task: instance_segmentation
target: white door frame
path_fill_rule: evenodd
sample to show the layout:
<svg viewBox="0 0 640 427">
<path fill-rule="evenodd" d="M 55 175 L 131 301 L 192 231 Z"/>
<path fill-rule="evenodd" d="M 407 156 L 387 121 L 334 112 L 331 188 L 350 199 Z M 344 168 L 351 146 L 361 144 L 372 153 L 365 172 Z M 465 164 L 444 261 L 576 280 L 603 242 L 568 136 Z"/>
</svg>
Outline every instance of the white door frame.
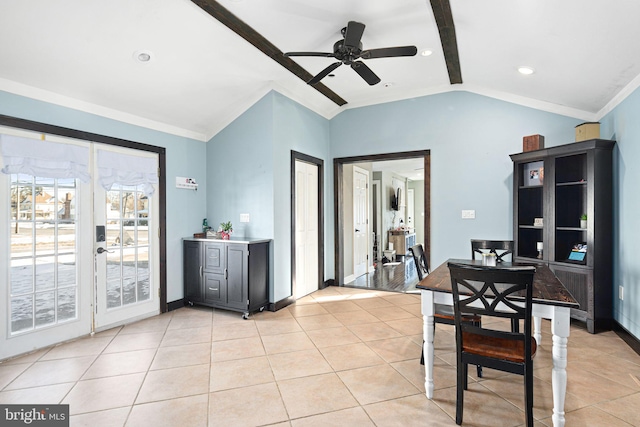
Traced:
<svg viewBox="0 0 640 427">
<path fill-rule="evenodd" d="M 370 215 L 369 196 L 369 171 L 354 165 L 353 170 L 353 216 L 354 220 L 353 239 L 353 267 L 354 279 L 368 272 L 370 247 L 370 228 L 369 219 Z M 356 176 L 358 174 L 364 175 L 364 188 L 359 188 Z M 358 191 L 364 193 L 364 201 L 359 194 Z M 364 267 L 362 265 L 364 260 Z"/>
<path fill-rule="evenodd" d="M 406 210 L 407 226 L 411 228 L 411 229 L 415 229 L 415 202 L 414 189 L 409 188 L 407 187 L 407 203 Z"/>
<path fill-rule="evenodd" d="M 372 180 L 372 190 L 375 194 L 376 203 L 373 214 L 376 219 L 376 236 L 378 240 L 378 247 L 377 258 L 373 261 L 379 262 L 382 258 L 383 245 L 382 226 L 382 207 L 381 180 Z"/>
</svg>

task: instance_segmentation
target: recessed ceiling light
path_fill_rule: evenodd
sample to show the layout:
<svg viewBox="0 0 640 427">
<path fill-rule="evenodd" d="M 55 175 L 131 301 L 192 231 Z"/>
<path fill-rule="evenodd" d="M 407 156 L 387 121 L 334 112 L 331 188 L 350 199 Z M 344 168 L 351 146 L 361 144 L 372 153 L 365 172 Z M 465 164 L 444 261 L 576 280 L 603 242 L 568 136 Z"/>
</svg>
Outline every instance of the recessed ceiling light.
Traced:
<svg viewBox="0 0 640 427">
<path fill-rule="evenodd" d="M 136 60 L 142 63 L 146 63 L 150 62 L 153 56 L 151 52 L 147 50 L 139 50 L 135 52 L 134 51 L 133 58 Z"/>
<path fill-rule="evenodd" d="M 518 68 L 518 72 L 524 75 L 530 75 L 534 73 L 535 71 L 532 67 L 526 66 L 521 66 L 519 67 Z"/>
<path fill-rule="evenodd" d="M 429 49 L 424 49 L 426 50 L 421 51 L 421 55 L 424 56 L 429 56 L 433 54 L 433 51 Z"/>
</svg>

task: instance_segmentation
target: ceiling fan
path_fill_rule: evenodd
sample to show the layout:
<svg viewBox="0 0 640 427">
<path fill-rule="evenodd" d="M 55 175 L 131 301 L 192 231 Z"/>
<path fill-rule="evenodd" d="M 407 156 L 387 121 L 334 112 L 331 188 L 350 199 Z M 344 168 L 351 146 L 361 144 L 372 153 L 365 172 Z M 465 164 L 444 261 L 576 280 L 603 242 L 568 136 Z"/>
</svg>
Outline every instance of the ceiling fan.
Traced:
<svg viewBox="0 0 640 427">
<path fill-rule="evenodd" d="M 362 46 L 361 39 L 365 28 L 365 24 L 354 21 L 349 21 L 346 27 L 341 30 L 343 38 L 334 43 L 333 49 L 333 53 L 313 52 L 292 52 L 284 53 L 286 57 L 299 56 L 326 57 L 332 57 L 338 60 L 338 62 L 333 63 L 309 80 L 307 83 L 311 85 L 317 84 L 325 77 L 342 64 L 348 65 L 354 70 L 370 85 L 374 85 L 380 82 L 380 78 L 360 59 L 369 59 L 393 57 L 412 56 L 416 55 L 418 49 L 414 46 L 404 46 L 362 50 Z"/>
</svg>

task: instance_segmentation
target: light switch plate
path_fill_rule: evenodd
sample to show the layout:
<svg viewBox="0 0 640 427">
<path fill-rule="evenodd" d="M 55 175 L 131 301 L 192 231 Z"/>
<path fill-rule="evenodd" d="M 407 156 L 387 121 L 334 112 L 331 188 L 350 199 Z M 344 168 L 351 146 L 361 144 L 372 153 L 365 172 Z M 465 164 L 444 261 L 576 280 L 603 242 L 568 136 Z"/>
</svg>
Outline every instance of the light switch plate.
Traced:
<svg viewBox="0 0 640 427">
<path fill-rule="evenodd" d="M 240 222 L 243 223 L 249 223 L 250 221 L 250 214 L 246 213 L 242 213 L 241 215 L 240 213 Z"/>
<path fill-rule="evenodd" d="M 462 219 L 475 219 L 475 210 L 462 210 L 462 211 L 461 215 Z"/>
</svg>

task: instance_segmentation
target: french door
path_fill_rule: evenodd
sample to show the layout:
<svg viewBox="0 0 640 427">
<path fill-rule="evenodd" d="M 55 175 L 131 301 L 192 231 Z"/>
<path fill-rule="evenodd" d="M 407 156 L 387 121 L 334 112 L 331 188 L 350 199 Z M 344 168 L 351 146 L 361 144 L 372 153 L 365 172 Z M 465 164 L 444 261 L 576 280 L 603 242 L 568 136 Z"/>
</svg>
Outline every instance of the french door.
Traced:
<svg viewBox="0 0 640 427">
<path fill-rule="evenodd" d="M 105 190 L 95 179 L 94 184 L 95 253 L 96 291 L 95 329 L 99 330 L 159 313 L 159 243 L 158 199 L 157 192 L 150 196 L 145 194 L 141 185 L 129 186 L 114 184 L 110 190 Z M 129 156 L 133 155 L 140 158 L 155 158 L 156 154 L 139 152 L 120 148 L 99 146 L 99 150 L 110 150 Z M 94 156 L 97 164 L 97 149 L 94 149 Z"/>
<path fill-rule="evenodd" d="M 143 196 L 137 187 L 119 187 L 106 191 L 98 183 L 95 163 L 91 160 L 89 170 L 92 179 L 86 183 L 74 178 L 48 178 L 21 173 L 9 174 L 0 173 L 0 317 L 0 360 L 87 334 L 93 331 L 159 312 L 158 287 L 158 233 L 149 231 L 158 228 L 158 210 L 155 198 Z M 66 139 L 47 135 L 47 141 L 86 147 L 92 152 L 116 149 L 105 145 Z M 39 140 L 41 135 L 11 128 L 0 128 L 0 133 Z M 99 242 L 96 225 L 105 225 L 105 242 Z M 129 150 L 129 155 L 146 156 L 150 154 Z M 97 254 L 98 246 L 111 252 Z M 118 209 L 118 217 L 113 211 L 115 205 Z"/>
</svg>

